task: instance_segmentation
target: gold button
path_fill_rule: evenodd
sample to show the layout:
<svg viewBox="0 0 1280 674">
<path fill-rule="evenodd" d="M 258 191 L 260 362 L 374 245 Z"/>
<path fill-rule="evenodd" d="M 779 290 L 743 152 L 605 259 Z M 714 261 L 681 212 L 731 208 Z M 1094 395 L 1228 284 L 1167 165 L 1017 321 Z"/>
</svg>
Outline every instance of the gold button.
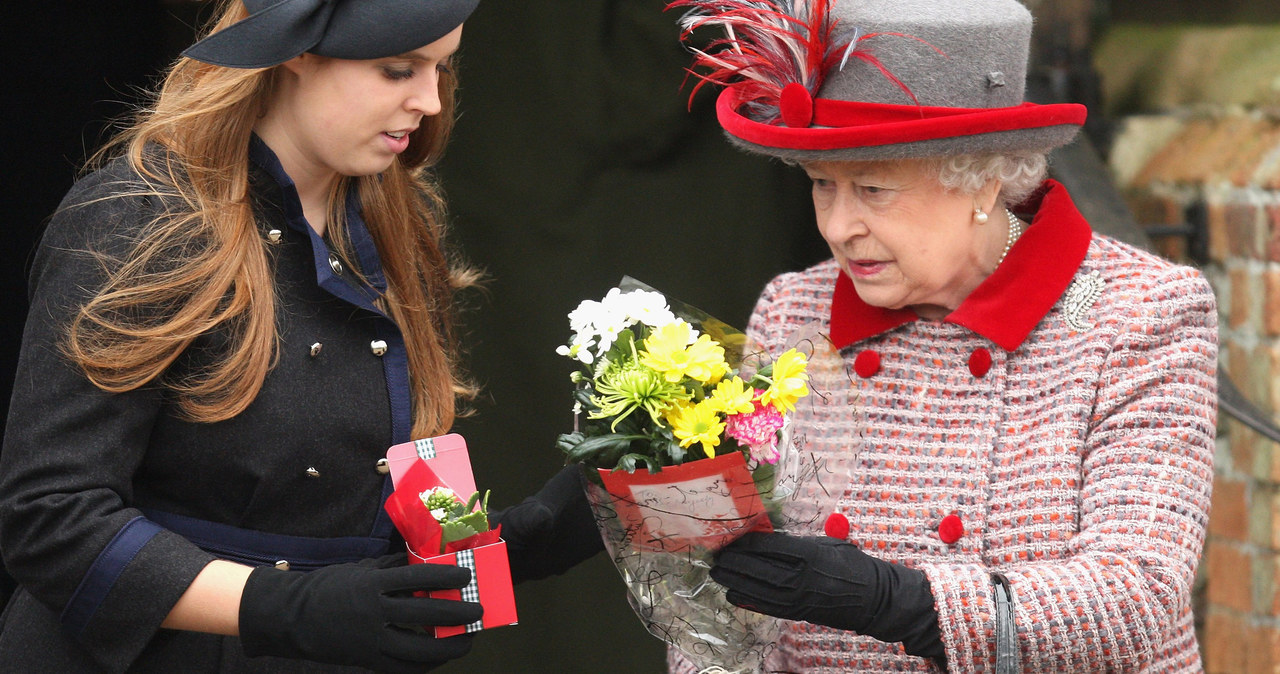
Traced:
<svg viewBox="0 0 1280 674">
<path fill-rule="evenodd" d="M 316 478 L 320 477 L 320 472 L 313 466 L 307 468 L 305 472 L 309 477 Z"/>
<path fill-rule="evenodd" d="M 387 343 L 383 340 L 373 340 L 370 345 L 371 351 L 375 356 L 381 357 L 388 351 Z"/>
<path fill-rule="evenodd" d="M 311 345 L 310 350 L 310 356 L 314 358 L 320 354 L 322 348 L 322 344 L 320 342 L 316 342 Z"/>
<path fill-rule="evenodd" d="M 389 461 L 385 458 L 380 458 L 376 463 L 376 471 L 380 474 L 386 475 L 390 472 Z"/>
<path fill-rule="evenodd" d="M 286 560 L 280 560 L 274 563 L 274 567 L 279 570 L 288 571 L 290 567 L 290 563 Z"/>
<path fill-rule="evenodd" d="M 282 231 L 278 229 L 271 229 L 267 234 L 268 239 L 271 244 L 279 243 L 282 237 Z"/>
<path fill-rule="evenodd" d="M 329 264 L 334 273 L 341 275 L 343 272 L 343 265 L 336 255 L 331 253 L 329 256 Z"/>
</svg>

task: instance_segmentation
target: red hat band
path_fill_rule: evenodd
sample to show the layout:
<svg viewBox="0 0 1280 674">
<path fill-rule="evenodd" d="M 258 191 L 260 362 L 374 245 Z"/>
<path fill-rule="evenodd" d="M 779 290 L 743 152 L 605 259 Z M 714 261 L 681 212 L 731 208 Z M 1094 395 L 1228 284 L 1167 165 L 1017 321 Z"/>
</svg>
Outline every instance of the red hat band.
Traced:
<svg viewBox="0 0 1280 674">
<path fill-rule="evenodd" d="M 854 148 L 918 143 L 924 141 L 1053 127 L 1067 127 L 1063 132 L 1070 136 L 1084 121 L 1087 114 L 1085 107 L 1078 104 L 1041 105 L 1033 103 L 1001 108 L 960 108 L 844 101 L 819 98 L 812 102 L 812 111 L 808 126 L 793 127 L 788 125 L 790 114 L 774 123 L 755 122 L 739 112 L 742 104 L 737 87 L 730 87 L 721 92 L 717 102 L 718 118 L 725 130 L 734 137 L 755 145 L 804 151 L 830 151 Z M 1052 139 L 1047 139 L 1046 145 L 1053 145 Z"/>
</svg>

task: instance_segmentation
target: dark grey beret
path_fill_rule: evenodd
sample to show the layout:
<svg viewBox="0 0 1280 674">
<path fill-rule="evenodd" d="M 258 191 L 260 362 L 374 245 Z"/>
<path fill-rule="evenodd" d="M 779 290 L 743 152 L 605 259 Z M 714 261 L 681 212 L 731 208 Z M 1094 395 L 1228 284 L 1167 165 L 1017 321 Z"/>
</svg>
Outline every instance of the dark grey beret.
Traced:
<svg viewBox="0 0 1280 674">
<path fill-rule="evenodd" d="M 227 28 L 207 36 L 184 51 L 183 56 L 216 65 L 235 68 L 263 68 L 273 66 L 306 52 L 342 59 L 368 59 L 388 57 L 416 49 L 439 39 L 461 25 L 478 4 L 478 0 L 243 0 L 251 16 Z"/>
</svg>

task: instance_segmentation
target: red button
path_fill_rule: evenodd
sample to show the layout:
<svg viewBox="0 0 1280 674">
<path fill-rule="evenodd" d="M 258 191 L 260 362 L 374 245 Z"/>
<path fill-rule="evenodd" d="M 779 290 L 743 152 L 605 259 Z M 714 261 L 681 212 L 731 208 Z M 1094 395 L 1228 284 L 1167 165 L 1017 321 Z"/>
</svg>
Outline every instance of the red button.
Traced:
<svg viewBox="0 0 1280 674">
<path fill-rule="evenodd" d="M 779 112 L 784 123 L 790 128 L 805 128 L 811 125 L 814 112 L 814 104 L 811 94 L 805 86 L 796 82 L 791 82 L 781 89 L 779 100 Z"/>
<path fill-rule="evenodd" d="M 945 543 L 949 545 L 959 540 L 964 534 L 964 527 L 962 522 L 958 515 L 951 514 L 944 517 L 941 521 L 938 527 L 939 538 Z"/>
<path fill-rule="evenodd" d="M 847 540 L 850 529 L 848 518 L 840 513 L 834 512 L 827 518 L 824 527 L 824 533 L 829 537 L 842 540 Z"/>
<path fill-rule="evenodd" d="M 969 368 L 972 374 L 976 377 L 983 377 L 989 370 L 992 364 L 992 357 L 989 351 L 985 348 L 977 348 L 972 354 L 969 360 Z"/>
<path fill-rule="evenodd" d="M 855 357 L 854 370 L 861 378 L 870 378 L 879 372 L 880 368 L 880 357 L 878 353 L 872 350 L 864 350 Z"/>
</svg>

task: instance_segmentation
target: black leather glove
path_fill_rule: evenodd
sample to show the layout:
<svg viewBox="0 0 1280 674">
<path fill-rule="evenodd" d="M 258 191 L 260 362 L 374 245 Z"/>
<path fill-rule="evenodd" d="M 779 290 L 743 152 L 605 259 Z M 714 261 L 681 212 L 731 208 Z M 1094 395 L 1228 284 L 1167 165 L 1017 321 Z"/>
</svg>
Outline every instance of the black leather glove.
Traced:
<svg viewBox="0 0 1280 674">
<path fill-rule="evenodd" d="M 934 658 L 945 665 L 945 651 L 941 640 L 933 594 L 924 572 L 873 558 L 846 541 L 825 537 L 797 537 L 774 533 L 749 533 L 721 550 L 710 573 L 713 580 L 727 588 L 726 598 L 734 605 L 770 615 L 858 632 L 888 642 L 902 642 L 908 654 Z"/>
<path fill-rule="evenodd" d="M 414 591 L 462 588 L 472 580 L 470 569 L 436 564 L 404 565 L 404 553 L 358 563 L 329 566 L 309 572 L 286 571 L 260 566 L 250 574 L 243 592 L 239 614 L 240 636 L 244 652 L 250 657 L 267 655 L 365 667 L 380 671 L 399 673 L 421 672 L 470 652 L 472 634 L 437 640 L 425 626 L 464 625 L 480 619 L 484 609 L 477 603 L 411 596 Z"/>
<path fill-rule="evenodd" d="M 492 515 L 493 526 L 502 525 L 501 536 L 507 544 L 513 580 L 517 582 L 542 578 L 564 572 L 602 550 L 603 543 L 586 498 L 579 465 L 565 466 L 536 493 L 519 504 Z"/>
</svg>

